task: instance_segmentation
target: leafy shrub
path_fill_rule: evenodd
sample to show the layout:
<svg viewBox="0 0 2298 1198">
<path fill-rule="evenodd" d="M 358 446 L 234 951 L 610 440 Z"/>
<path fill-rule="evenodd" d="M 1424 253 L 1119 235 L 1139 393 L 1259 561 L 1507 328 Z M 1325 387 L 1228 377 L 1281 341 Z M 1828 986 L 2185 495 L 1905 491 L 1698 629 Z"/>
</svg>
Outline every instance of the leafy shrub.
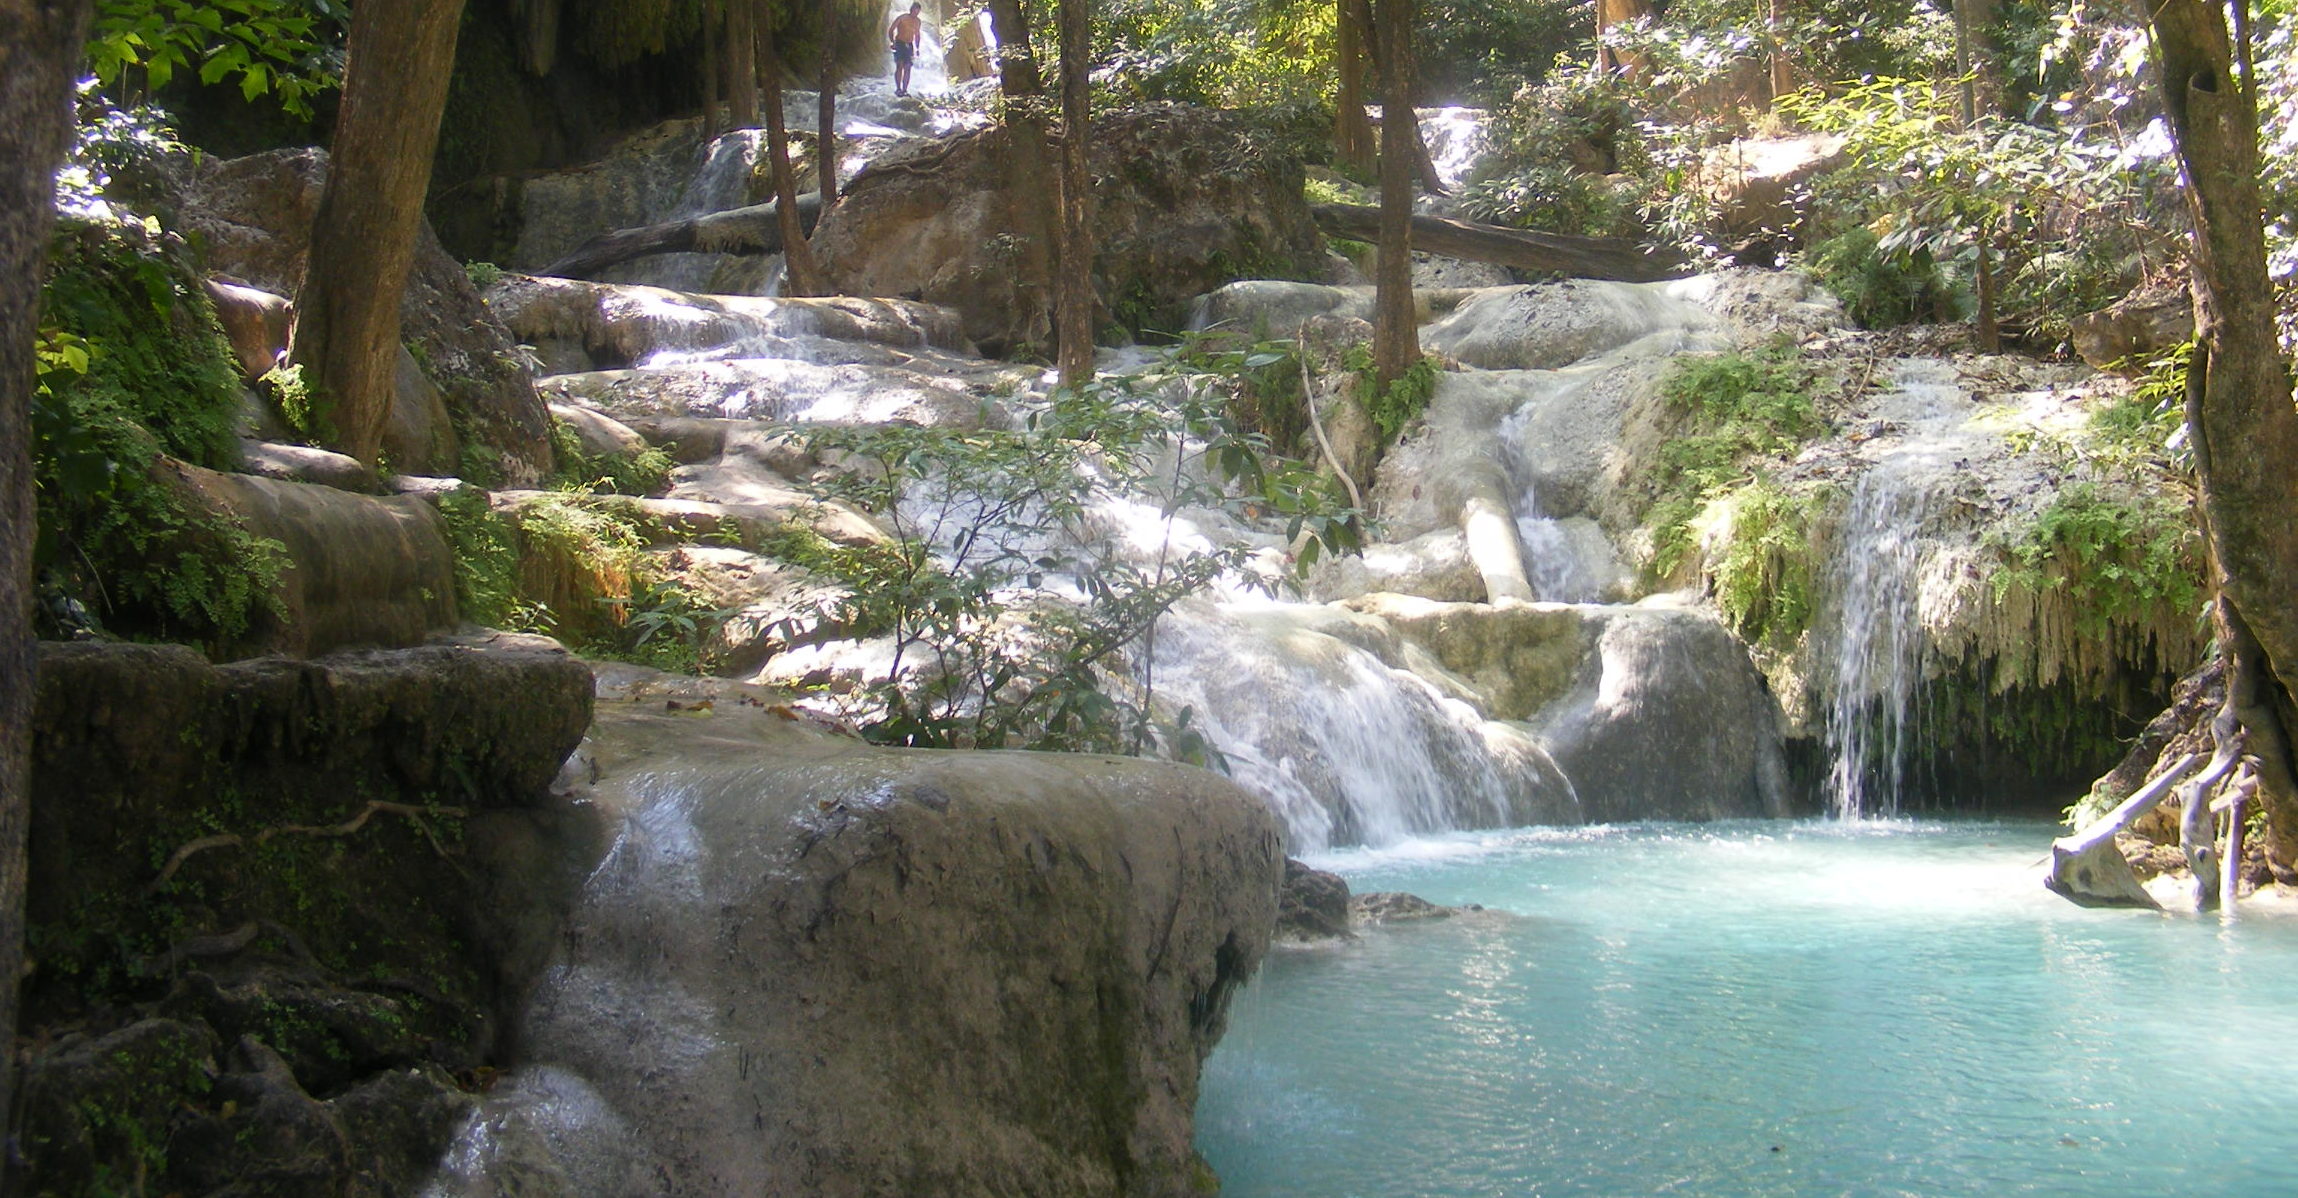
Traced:
<svg viewBox="0 0 2298 1198">
<path fill-rule="evenodd" d="M 1060 391 L 1020 429 L 967 432 L 899 426 L 815 429 L 810 439 L 854 467 L 820 485 L 823 495 L 879 513 L 897 535 L 890 545 L 835 548 L 801 533 L 776 538 L 775 550 L 842 585 L 843 594 L 790 621 L 789 635 L 891 635 L 893 662 L 851 699 L 865 735 L 884 743 L 949 747 L 1013 747 L 1138 752 L 1155 743 L 1181 752 L 1187 728 L 1154 719 L 1153 692 L 1108 685 L 1170 607 L 1233 573 L 1256 579 L 1250 544 L 1182 541 L 1171 523 L 1183 507 L 1215 507 L 1240 520 L 1280 518 L 1288 538 L 1307 537 L 1300 559 L 1357 547 L 1358 515 L 1334 503 L 1324 479 L 1270 454 L 1266 438 L 1239 425 L 1227 411 L 1228 392 L 1201 368 L 1176 359 L 1144 379 L 1101 379 L 1082 389 Z M 1154 502 L 1162 521 L 1162 542 L 1147 554 L 1108 524 L 1116 508 Z"/>
<path fill-rule="evenodd" d="M 1990 580 L 1998 599 L 2013 590 L 2067 590 L 2087 630 L 2096 633 L 2113 621 L 2144 618 L 2155 611 L 2191 611 L 2202 596 L 2201 539 L 2189 504 L 2159 495 L 2127 495 L 2087 481 L 2066 487 L 2023 528 L 1990 538 L 2004 559 Z"/>
<path fill-rule="evenodd" d="M 1849 289 L 1842 297 L 1875 324 L 1895 316 L 1916 317 L 1927 298 L 1937 314 L 1945 297 L 1978 296 L 1982 267 L 1992 281 L 1996 319 L 2004 330 L 2033 344 L 2050 346 L 2066 339 L 2069 319 L 2119 298 L 2173 254 L 2171 242 L 2149 229 L 2164 224 L 2157 207 L 2169 193 L 2162 161 L 2132 155 L 2110 138 L 2052 130 L 1989 115 L 1965 126 L 1952 91 L 1922 79 L 1873 78 L 1831 93 L 1811 88 L 1779 99 L 1778 109 L 1808 128 L 1844 134 L 1847 166 L 1823 177 L 1812 210 L 1826 216 L 1811 233 L 1818 274 Z"/>
<path fill-rule="evenodd" d="M 666 488 L 675 463 L 660 447 L 649 446 L 633 454 L 589 455 L 574 427 L 553 415 L 551 419 L 551 438 L 556 466 L 553 489 L 585 493 L 645 496 L 660 495 Z"/>
<path fill-rule="evenodd" d="M 34 560 L 64 617 L 50 616 L 49 633 L 73 632 L 72 623 L 221 647 L 250 634 L 258 618 L 282 614 L 276 584 L 285 559 L 283 547 L 199 506 L 157 467 L 163 455 L 215 469 L 237 465 L 238 374 L 195 272 L 167 249 L 154 224 L 70 223 L 60 233 L 43 294 L 43 321 L 31 415 L 38 528 Z"/>
<path fill-rule="evenodd" d="M 1969 295 L 1942 278 L 1927 248 L 1905 253 L 1886 253 L 1872 229 L 1855 225 L 1810 246 L 1804 262 L 1816 279 L 1842 302 L 1847 315 L 1863 328 L 1878 329 L 1929 319 L 1947 319 L 1967 309 Z"/>
</svg>

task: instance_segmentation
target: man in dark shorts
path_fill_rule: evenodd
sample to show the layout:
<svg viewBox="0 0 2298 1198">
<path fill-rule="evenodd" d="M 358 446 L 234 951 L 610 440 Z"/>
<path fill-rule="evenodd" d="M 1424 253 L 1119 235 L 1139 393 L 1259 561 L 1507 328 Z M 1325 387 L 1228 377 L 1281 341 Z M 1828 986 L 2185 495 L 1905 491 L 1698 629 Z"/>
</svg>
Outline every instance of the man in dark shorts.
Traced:
<svg viewBox="0 0 2298 1198">
<path fill-rule="evenodd" d="M 907 96 L 912 66 L 922 35 L 922 3 L 913 3 L 906 14 L 896 18 L 888 29 L 895 72 L 895 95 Z"/>
</svg>

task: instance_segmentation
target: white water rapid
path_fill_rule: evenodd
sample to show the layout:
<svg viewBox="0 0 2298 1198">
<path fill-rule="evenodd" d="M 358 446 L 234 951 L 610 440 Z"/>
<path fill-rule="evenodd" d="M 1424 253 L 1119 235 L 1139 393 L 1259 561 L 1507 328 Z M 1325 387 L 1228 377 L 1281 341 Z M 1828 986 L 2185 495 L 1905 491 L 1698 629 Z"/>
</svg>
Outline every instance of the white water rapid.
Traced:
<svg viewBox="0 0 2298 1198">
<path fill-rule="evenodd" d="M 1901 809 L 1920 714 L 1918 700 L 1930 649 L 1922 618 L 1923 568 L 1932 546 L 1926 530 L 1956 489 L 1959 464 L 1974 453 L 1961 419 L 1970 404 L 1949 371 L 1932 364 L 1902 363 L 1883 404 L 1885 434 L 1868 442 L 1862 454 L 1873 463 L 1855 482 L 1823 593 L 1833 599 L 1820 624 L 1824 744 L 1828 754 L 1827 796 L 1832 813 L 1846 819 L 1894 815 Z"/>
</svg>

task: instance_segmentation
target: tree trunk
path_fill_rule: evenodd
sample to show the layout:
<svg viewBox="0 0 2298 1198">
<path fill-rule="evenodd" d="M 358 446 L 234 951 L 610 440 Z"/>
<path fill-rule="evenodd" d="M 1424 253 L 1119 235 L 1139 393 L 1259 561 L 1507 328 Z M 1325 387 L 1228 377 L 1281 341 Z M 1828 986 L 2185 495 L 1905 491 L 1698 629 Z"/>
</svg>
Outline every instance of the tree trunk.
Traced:
<svg viewBox="0 0 2298 1198">
<path fill-rule="evenodd" d="M 2262 226 L 2255 84 L 2237 76 L 2223 8 L 2210 0 L 2158 0 L 2150 6 L 2153 41 L 2169 121 L 2181 160 L 2194 236 L 2194 288 L 2198 345 L 2190 370 L 2187 412 L 2206 536 L 2218 577 L 2220 647 L 2228 655 L 2230 704 L 2245 679 L 2250 696 L 2236 705 L 2260 771 L 2259 793 L 2268 813 L 2268 856 L 2281 874 L 2298 853 L 2298 794 L 2293 794 L 2290 737 L 2293 683 L 2298 681 L 2298 522 L 2289 517 L 2298 507 L 2298 411 L 2277 342 Z"/>
<path fill-rule="evenodd" d="M 532 273 L 567 278 L 588 278 L 612 266 L 650 255 L 691 252 L 742 255 L 757 255 L 783 252 L 786 240 L 777 201 L 651 225 L 617 230 L 594 237 L 572 252 Z M 818 193 L 802 193 L 796 198 L 803 231 L 810 236 L 822 212 Z"/>
<path fill-rule="evenodd" d="M 1535 232 L 1430 215 L 1413 215 L 1410 219 L 1413 246 L 1416 251 L 1567 277 L 1644 282 L 1686 277 L 1691 272 L 1685 260 L 1672 250 L 1650 251 L 1628 240 Z M 1381 237 L 1383 208 L 1352 205 L 1316 205 L 1310 210 L 1319 228 L 1330 235 L 1375 242 Z"/>
<path fill-rule="evenodd" d="M 803 229 L 785 120 L 780 73 L 780 57 L 776 46 L 773 14 L 767 13 L 759 23 L 762 67 L 765 75 L 764 99 L 770 161 L 785 268 L 784 294 L 798 296 L 825 294 L 826 282 Z"/>
<path fill-rule="evenodd" d="M 820 35 L 821 39 L 818 92 L 817 153 L 820 198 L 824 205 L 835 204 L 839 193 L 838 167 L 839 149 L 836 115 L 836 56 L 837 0 L 821 0 L 819 7 Z"/>
<path fill-rule="evenodd" d="M 1783 0 L 1768 0 L 1767 15 L 1767 27 L 1771 42 L 1769 79 L 1773 99 L 1794 91 L 1791 66 L 1785 43 L 1785 31 L 1786 23 Z"/>
<path fill-rule="evenodd" d="M 1091 187 L 1088 166 L 1089 138 L 1090 0 L 1059 0 L 1060 65 L 1063 136 L 1060 151 L 1060 233 L 1055 284 L 1055 328 L 1060 380 L 1064 386 L 1081 387 L 1094 376 L 1093 316 L 1095 307 L 1092 274 L 1095 249 L 1091 229 Z"/>
<path fill-rule="evenodd" d="M 1022 0 L 989 0 L 998 50 L 1001 90 L 1005 99 L 1005 133 L 1008 143 L 1010 222 L 1019 239 L 1020 292 L 1026 297 L 1033 290 L 1037 293 L 1013 318 L 1013 348 L 1042 344 L 1051 332 L 1046 291 L 1051 284 L 1053 247 L 1059 221 L 1056 181 L 1047 163 L 1047 121 L 1043 106 L 1043 81 L 1030 47 L 1028 24 Z"/>
<path fill-rule="evenodd" d="M 1377 168 L 1377 155 L 1372 126 L 1365 109 L 1365 81 L 1368 62 L 1364 43 L 1370 32 L 1359 20 L 1360 5 L 1349 0 L 1335 0 L 1337 93 L 1336 100 L 1335 145 L 1338 159 L 1368 176 Z"/>
<path fill-rule="evenodd" d="M 1383 74 L 1384 96 L 1381 132 L 1380 179 L 1382 197 L 1376 269 L 1375 372 L 1379 386 L 1390 386 L 1421 358 L 1411 280 L 1413 172 L 1411 131 L 1417 122 L 1410 104 L 1412 65 L 1412 0 L 1380 0 L 1376 6 L 1376 51 Z"/>
<path fill-rule="evenodd" d="M 299 293 L 291 356 L 325 400 L 340 450 L 375 465 L 394 399 L 400 339 L 400 305 L 413 257 L 454 57 L 463 0 L 363 0 L 353 17 L 330 168 L 312 234 L 304 284 Z"/>
<path fill-rule="evenodd" d="M 719 5 L 714 2 L 705 5 L 701 43 L 703 108 L 703 135 L 706 141 L 717 137 L 725 128 L 721 106 L 720 63 L 724 23 L 724 16 Z"/>
<path fill-rule="evenodd" d="M 1953 0 L 1959 69 L 1965 77 L 1960 90 L 1966 124 L 1976 121 L 1981 114 L 2001 112 L 2003 87 L 2000 74 L 1996 67 L 1997 49 L 1992 35 L 1998 19 L 1997 0 Z"/>
<path fill-rule="evenodd" d="M 729 123 L 736 128 L 756 128 L 759 124 L 759 81 L 757 48 L 760 35 L 760 10 L 765 0 L 728 0 L 728 13 L 723 43 L 726 64 L 725 79 L 728 96 Z M 765 23 L 770 24 L 773 16 L 769 12 Z"/>
<path fill-rule="evenodd" d="M 1404 39 L 1405 57 L 1401 72 L 1404 85 L 1400 102 L 1398 92 L 1387 82 L 1391 77 L 1387 47 L 1388 35 L 1379 23 L 1387 18 L 1376 15 L 1372 0 L 1345 0 L 1353 7 L 1356 23 L 1367 33 L 1365 47 L 1369 52 L 1374 70 L 1382 82 L 1382 153 L 1386 152 L 1385 131 L 1390 113 L 1402 111 L 1408 119 L 1402 123 L 1409 136 L 1410 168 L 1424 190 L 1435 195 L 1445 195 L 1446 189 L 1435 168 L 1413 108 L 1417 98 L 1417 82 L 1411 56 L 1409 29 Z"/>
<path fill-rule="evenodd" d="M 35 525 L 29 404 L 36 378 L 32 350 L 37 330 L 40 285 L 53 212 L 53 173 L 71 127 L 71 98 L 88 16 L 85 0 L 0 0 L 0 1128 L 12 1127 L 7 1111 L 12 1092 L 18 981 L 23 975 L 25 855 L 29 794 L 28 756 L 35 661 L 31 624 Z M 15 1191 L 5 1175 L 7 1162 L 0 1159 L 0 1190 Z"/>
<path fill-rule="evenodd" d="M 1599 70 L 1627 75 L 1635 73 L 1642 65 L 1635 56 L 1622 54 L 1607 44 L 1607 34 L 1616 26 L 1630 23 L 1651 14 L 1651 0 L 1596 0 L 1596 27 L 1597 63 Z"/>
</svg>

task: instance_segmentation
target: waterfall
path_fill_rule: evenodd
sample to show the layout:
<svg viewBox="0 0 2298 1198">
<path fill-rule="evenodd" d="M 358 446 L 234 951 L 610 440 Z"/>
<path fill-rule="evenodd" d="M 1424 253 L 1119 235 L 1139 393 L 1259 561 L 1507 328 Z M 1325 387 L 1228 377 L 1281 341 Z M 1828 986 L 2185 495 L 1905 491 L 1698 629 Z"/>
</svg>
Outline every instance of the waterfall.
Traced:
<svg viewBox="0 0 2298 1198">
<path fill-rule="evenodd" d="M 1385 845 L 1430 832 L 1579 818 L 1570 783 L 1526 732 L 1486 721 L 1473 707 L 1409 671 L 1392 668 L 1353 639 L 1380 640 L 1387 632 L 1378 622 L 1311 605 L 1242 602 L 1172 617 L 1158 635 L 1154 676 L 1161 701 L 1191 708 L 1195 725 L 1224 752 L 1231 778 L 1266 799 L 1286 823 L 1293 853 L 1317 852 L 1339 845 Z"/>
<path fill-rule="evenodd" d="M 1908 763 L 1917 743 L 1918 697 L 1928 663 L 1929 639 L 1921 619 L 1921 571 L 1933 544 L 1928 532 L 1962 476 L 1963 464 L 1978 452 L 1964 423 L 1970 403 L 1949 367 L 1910 361 L 1895 366 L 1892 389 L 1877 406 L 1887 435 L 1867 444 L 1864 455 L 1874 463 L 1855 483 L 1822 593 L 1831 599 L 1815 634 L 1830 808 L 1841 819 L 1897 814 L 1905 794 Z"/>
<path fill-rule="evenodd" d="M 1828 643 L 1832 673 L 1825 691 L 1824 737 L 1830 761 L 1827 789 L 1830 805 L 1837 817 L 1852 818 L 1896 813 L 1900 802 L 1916 690 L 1922 676 L 1925 639 L 1919 620 L 1917 574 L 1923 522 L 1936 505 L 1936 493 L 1925 472 L 1883 467 L 1862 474 L 1854 489 L 1831 575 L 1837 618 Z"/>
</svg>

